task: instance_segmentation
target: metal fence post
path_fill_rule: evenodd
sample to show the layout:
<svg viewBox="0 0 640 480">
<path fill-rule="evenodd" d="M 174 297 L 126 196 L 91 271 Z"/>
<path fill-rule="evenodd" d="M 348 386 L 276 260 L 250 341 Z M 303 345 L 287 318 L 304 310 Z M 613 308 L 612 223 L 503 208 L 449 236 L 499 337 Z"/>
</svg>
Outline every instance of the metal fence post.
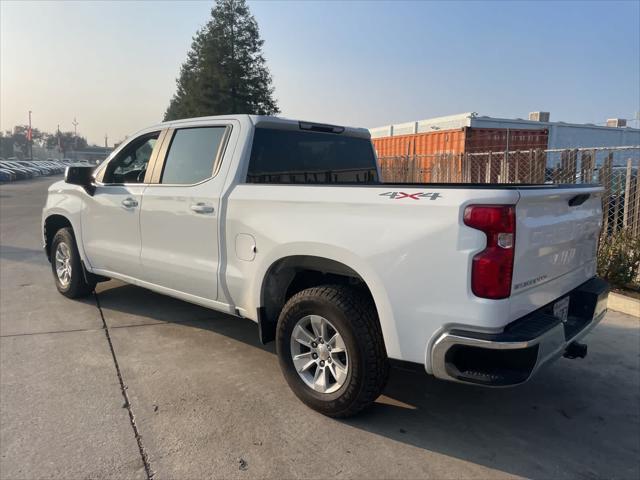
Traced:
<svg viewBox="0 0 640 480">
<path fill-rule="evenodd" d="M 632 224 L 632 235 L 636 236 L 640 235 L 640 171 L 638 171 L 636 175 L 635 184 L 635 199 L 633 211 L 632 216 L 633 219 Z M 640 163 L 637 168 L 640 170 Z"/>
<path fill-rule="evenodd" d="M 632 163 L 631 158 L 628 158 L 627 161 L 626 173 L 624 194 L 623 217 L 623 228 L 627 228 L 628 224 L 629 211 L 631 187 Z"/>
<path fill-rule="evenodd" d="M 578 150 L 574 149 L 569 152 L 569 162 L 568 183 L 573 183 L 576 181 L 577 169 L 577 164 Z"/>
<path fill-rule="evenodd" d="M 603 221 L 603 231 L 605 235 L 608 235 L 609 214 L 611 197 L 611 169 L 613 158 L 613 153 L 609 152 L 599 171 L 599 183 L 603 186 L 605 190 L 603 198 L 603 204 L 602 208 L 604 216 Z"/>
<path fill-rule="evenodd" d="M 580 183 L 591 183 L 593 174 L 593 170 L 594 160 L 595 151 L 582 151 L 581 155 L 580 176 Z"/>
</svg>

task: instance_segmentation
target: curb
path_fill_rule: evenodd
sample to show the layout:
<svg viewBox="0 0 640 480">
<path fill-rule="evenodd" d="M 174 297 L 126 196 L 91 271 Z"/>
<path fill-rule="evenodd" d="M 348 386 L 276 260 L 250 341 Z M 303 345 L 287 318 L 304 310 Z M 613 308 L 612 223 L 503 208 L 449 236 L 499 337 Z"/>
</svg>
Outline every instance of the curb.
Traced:
<svg viewBox="0 0 640 480">
<path fill-rule="evenodd" d="M 640 318 L 640 300 L 629 297 L 612 292 L 610 291 L 608 299 L 608 309 L 613 310 L 630 315 L 635 317 Z"/>
</svg>

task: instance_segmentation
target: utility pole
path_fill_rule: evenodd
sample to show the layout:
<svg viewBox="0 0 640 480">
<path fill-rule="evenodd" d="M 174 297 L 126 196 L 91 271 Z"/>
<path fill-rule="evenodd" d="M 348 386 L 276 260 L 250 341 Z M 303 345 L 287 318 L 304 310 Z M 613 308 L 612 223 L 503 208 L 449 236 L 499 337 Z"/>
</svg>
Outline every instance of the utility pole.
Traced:
<svg viewBox="0 0 640 480">
<path fill-rule="evenodd" d="M 74 149 L 77 150 L 77 127 L 79 124 L 76 119 L 76 117 L 74 117 L 72 124 L 74 127 Z"/>
<path fill-rule="evenodd" d="M 62 142 L 60 128 L 58 123 L 57 128 L 57 132 L 58 148 L 58 152 L 63 156 L 60 158 L 64 158 L 65 156 L 62 147 Z"/>
<path fill-rule="evenodd" d="M 32 130 L 32 118 L 31 120 L 32 115 L 32 111 L 30 109 L 29 112 L 29 126 L 28 135 L 30 151 L 30 160 L 33 161 L 33 149 Z"/>
<path fill-rule="evenodd" d="M 105 142 L 104 145 L 106 149 L 107 147 L 108 149 L 108 136 L 106 133 L 104 138 Z"/>
</svg>

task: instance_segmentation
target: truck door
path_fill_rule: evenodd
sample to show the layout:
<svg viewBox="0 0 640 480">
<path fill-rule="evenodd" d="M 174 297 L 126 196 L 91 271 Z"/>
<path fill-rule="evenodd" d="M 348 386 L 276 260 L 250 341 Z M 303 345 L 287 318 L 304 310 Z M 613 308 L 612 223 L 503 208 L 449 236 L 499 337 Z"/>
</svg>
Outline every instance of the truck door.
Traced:
<svg viewBox="0 0 640 480">
<path fill-rule="evenodd" d="M 141 256 L 141 279 L 164 288 L 209 300 L 217 300 L 219 253 L 219 219 L 220 195 L 223 189 L 224 175 L 220 174 L 220 166 L 232 126 L 221 122 L 213 125 L 169 129 L 149 184 L 144 192 L 140 221 L 142 243 Z"/>
<path fill-rule="evenodd" d="M 155 131 L 134 138 L 96 174 L 96 189 L 92 196 L 86 195 L 81 216 L 83 246 L 90 264 L 92 268 L 137 278 L 139 274 L 140 236 L 139 220 L 142 193 L 150 176 L 147 167 L 158 150 L 160 131 Z"/>
</svg>

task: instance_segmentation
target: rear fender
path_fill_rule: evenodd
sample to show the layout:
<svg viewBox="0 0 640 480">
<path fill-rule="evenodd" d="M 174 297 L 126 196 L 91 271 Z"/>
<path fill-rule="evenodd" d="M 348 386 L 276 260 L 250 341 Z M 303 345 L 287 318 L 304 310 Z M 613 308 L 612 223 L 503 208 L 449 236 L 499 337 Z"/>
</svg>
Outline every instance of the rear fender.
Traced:
<svg viewBox="0 0 640 480">
<path fill-rule="evenodd" d="M 246 303 L 248 312 L 257 312 L 259 308 L 263 306 L 263 292 L 264 282 L 271 267 L 277 262 L 285 258 L 293 256 L 312 256 L 330 260 L 343 264 L 358 274 L 368 287 L 372 295 L 378 315 L 387 353 L 391 357 L 400 357 L 400 349 L 397 330 L 390 302 L 381 279 L 365 261 L 354 253 L 340 247 L 309 242 L 280 245 L 274 248 L 262 261 L 258 266 L 256 273 L 253 277 L 248 291 L 250 296 Z"/>
</svg>

